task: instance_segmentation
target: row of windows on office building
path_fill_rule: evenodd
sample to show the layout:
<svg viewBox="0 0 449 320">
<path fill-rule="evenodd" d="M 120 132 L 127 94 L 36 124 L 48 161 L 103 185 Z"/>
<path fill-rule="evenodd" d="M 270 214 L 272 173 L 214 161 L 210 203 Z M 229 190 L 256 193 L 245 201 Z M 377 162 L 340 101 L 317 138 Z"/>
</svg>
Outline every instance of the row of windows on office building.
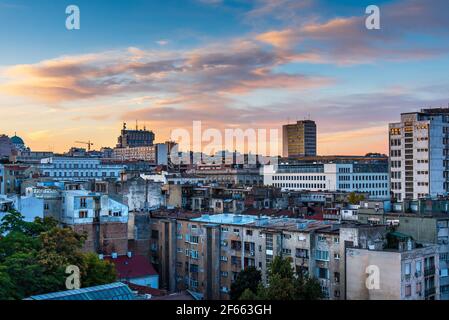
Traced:
<svg viewBox="0 0 449 320">
<path fill-rule="evenodd" d="M 52 176 L 53 177 L 118 177 L 118 173 L 113 171 L 109 172 L 105 172 L 93 171 L 87 172 L 67 171 L 55 171 L 51 174 L 50 172 L 45 172 L 44 174 L 48 177 Z"/>
<path fill-rule="evenodd" d="M 356 175 L 352 176 L 350 175 L 348 176 L 340 176 L 338 177 L 339 181 L 351 181 L 351 176 L 353 180 L 354 181 L 387 181 L 389 176 L 385 175 Z M 287 176 L 275 176 L 277 175 L 273 176 L 273 181 L 324 181 L 326 180 L 326 176 L 291 176 L 293 175 Z"/>
<path fill-rule="evenodd" d="M 54 164 L 54 167 L 58 169 L 96 169 L 100 166 L 99 165 L 98 163 L 58 163 Z"/>
</svg>

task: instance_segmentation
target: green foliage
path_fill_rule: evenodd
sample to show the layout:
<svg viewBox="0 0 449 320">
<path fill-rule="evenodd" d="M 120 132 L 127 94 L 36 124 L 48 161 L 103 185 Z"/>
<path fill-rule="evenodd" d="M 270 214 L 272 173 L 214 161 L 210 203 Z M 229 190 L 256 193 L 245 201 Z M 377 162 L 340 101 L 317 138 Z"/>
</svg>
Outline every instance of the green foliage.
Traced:
<svg viewBox="0 0 449 320">
<path fill-rule="evenodd" d="M 354 205 L 358 204 L 362 201 L 365 200 L 365 196 L 362 194 L 356 194 L 355 192 L 351 192 L 348 196 L 348 201 L 349 203 Z"/>
<path fill-rule="evenodd" d="M 258 286 L 261 280 L 261 272 L 254 267 L 249 267 L 244 270 L 240 272 L 237 277 L 233 284 L 232 282 L 230 296 L 231 296 L 231 300 L 235 300 L 240 299 L 244 291 L 249 290 L 254 294 L 257 292 Z"/>
<path fill-rule="evenodd" d="M 0 300 L 11 300 L 13 296 L 13 293 L 14 285 L 9 275 L 6 271 L 6 269 L 4 266 L 0 266 Z"/>
<path fill-rule="evenodd" d="M 83 256 L 83 266 L 87 272 L 83 272 L 82 281 L 83 287 L 89 287 L 91 286 L 107 284 L 115 281 L 117 277 L 115 266 L 111 262 L 99 259 L 97 255 L 92 253 L 88 253 Z"/>
<path fill-rule="evenodd" d="M 33 222 L 26 222 L 20 213 L 13 211 L 5 216 L 0 222 L 0 237 L 0 300 L 21 299 L 34 295 L 66 290 L 65 283 L 67 275 L 65 271 L 68 265 L 79 266 L 81 273 L 81 286 L 85 287 L 110 283 L 116 281 L 116 273 L 115 268 L 111 263 L 101 260 L 94 254 L 88 254 L 82 253 L 81 249 L 85 240 L 85 235 L 79 235 L 69 228 L 60 228 L 54 219 L 37 219 Z"/>
<path fill-rule="evenodd" d="M 301 274 L 296 274 L 291 265 L 291 258 L 284 259 L 278 256 L 273 259 L 273 260 L 268 269 L 268 284 L 265 288 L 262 284 L 260 279 L 254 279 L 254 282 L 247 286 L 239 296 L 239 300 L 318 300 L 323 298 L 323 297 L 320 285 L 317 279 L 305 277 Z M 236 283 L 241 274 L 246 271 L 242 271 L 237 278 Z M 233 293 L 232 286 L 231 288 L 231 296 Z"/>
<path fill-rule="evenodd" d="M 253 301 L 258 299 L 257 295 L 250 289 L 248 288 L 243 291 L 244 292 L 240 295 L 239 300 L 242 301 Z"/>
</svg>

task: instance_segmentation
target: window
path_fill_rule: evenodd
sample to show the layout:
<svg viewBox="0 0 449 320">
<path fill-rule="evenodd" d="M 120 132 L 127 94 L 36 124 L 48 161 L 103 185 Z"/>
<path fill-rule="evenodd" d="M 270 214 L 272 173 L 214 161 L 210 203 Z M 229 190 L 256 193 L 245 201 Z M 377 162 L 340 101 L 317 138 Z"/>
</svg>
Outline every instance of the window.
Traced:
<svg viewBox="0 0 449 320">
<path fill-rule="evenodd" d="M 329 270 L 326 268 L 316 268 L 316 277 L 320 279 L 329 279 Z"/>
<path fill-rule="evenodd" d="M 422 286 L 421 282 L 417 282 L 419 283 L 416 283 L 416 293 L 419 294 L 422 292 Z"/>
<path fill-rule="evenodd" d="M 411 272 L 411 264 L 409 263 L 405 263 L 405 274 L 406 276 L 410 276 Z"/>
<path fill-rule="evenodd" d="M 335 283 L 340 283 L 340 273 L 338 272 L 334 272 L 334 279 Z"/>
<path fill-rule="evenodd" d="M 324 261 L 329 261 L 329 252 L 327 251 L 317 250 L 315 255 L 315 259 L 317 260 Z"/>
<path fill-rule="evenodd" d="M 406 297 L 410 297 L 411 295 L 411 285 L 406 285 L 405 288 L 405 295 Z"/>
<path fill-rule="evenodd" d="M 79 211 L 79 218 L 82 219 L 87 218 L 88 216 L 88 212 L 86 211 Z"/>
<path fill-rule="evenodd" d="M 318 241 L 325 242 L 326 241 L 326 237 L 324 236 L 318 236 Z"/>
<path fill-rule="evenodd" d="M 199 237 L 197 236 L 190 236 L 190 243 L 198 244 L 199 242 Z"/>
<path fill-rule="evenodd" d="M 248 236 L 252 236 L 253 235 L 253 231 L 251 230 L 246 230 L 246 235 Z"/>
<path fill-rule="evenodd" d="M 416 261 L 415 266 L 415 272 L 416 272 L 415 276 L 418 277 L 421 275 L 422 271 L 422 262 L 420 261 Z"/>
<path fill-rule="evenodd" d="M 199 254 L 198 251 L 194 250 L 191 250 L 190 255 L 191 258 L 194 259 L 198 259 Z"/>
<path fill-rule="evenodd" d="M 86 198 L 81 198 L 80 201 L 80 206 L 81 208 L 85 208 L 87 207 L 87 203 Z"/>
<path fill-rule="evenodd" d="M 338 253 L 334 253 L 334 259 L 336 260 L 340 260 L 340 254 Z"/>
</svg>

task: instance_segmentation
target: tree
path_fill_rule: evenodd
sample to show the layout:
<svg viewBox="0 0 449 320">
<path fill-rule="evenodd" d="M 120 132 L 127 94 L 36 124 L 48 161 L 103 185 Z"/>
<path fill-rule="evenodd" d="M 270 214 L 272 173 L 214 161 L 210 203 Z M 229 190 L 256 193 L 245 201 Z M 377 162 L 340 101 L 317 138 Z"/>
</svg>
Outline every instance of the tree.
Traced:
<svg viewBox="0 0 449 320">
<path fill-rule="evenodd" d="M 14 285 L 9 275 L 6 271 L 4 266 L 0 266 L 0 300 L 11 300 L 13 295 Z"/>
<path fill-rule="evenodd" d="M 239 300 L 244 301 L 251 301 L 258 300 L 258 296 L 250 289 L 249 288 L 245 289 L 241 295 L 240 294 Z"/>
<path fill-rule="evenodd" d="M 365 200 L 365 196 L 362 194 L 356 194 L 355 192 L 351 192 L 348 196 L 348 202 L 353 205 L 358 204 L 362 201 Z"/>
<path fill-rule="evenodd" d="M 295 273 L 291 264 L 291 258 L 282 259 L 279 255 L 273 259 L 268 270 L 268 286 L 266 287 L 260 286 L 257 292 L 257 297 L 266 300 L 317 300 L 322 298 L 321 288 L 318 281 L 313 278 L 304 277 L 302 273 Z"/>
<path fill-rule="evenodd" d="M 5 216 L 0 222 L 0 231 L 4 236 L 0 238 L 0 300 L 9 299 L 22 299 L 34 295 L 66 290 L 65 283 L 67 275 L 64 270 L 70 265 L 76 265 L 80 270 L 83 287 L 105 284 L 116 280 L 116 274 L 114 266 L 107 262 L 99 260 L 95 254 L 88 254 L 82 253 L 81 249 L 85 240 L 85 235 L 78 234 L 71 229 L 58 227 L 56 221 L 52 219 L 37 219 L 32 222 L 25 222 L 20 212 L 12 211 Z"/>
<path fill-rule="evenodd" d="M 250 290 L 254 294 L 256 293 L 259 285 L 261 281 L 261 272 L 254 267 L 249 267 L 240 272 L 237 277 L 233 284 L 232 282 L 230 296 L 232 300 L 237 300 L 241 297 L 242 293 L 246 290 Z"/>
<path fill-rule="evenodd" d="M 90 286 L 106 284 L 116 281 L 117 277 L 115 266 L 111 262 L 99 259 L 97 255 L 92 253 L 84 254 L 83 261 L 85 271 L 82 277 L 81 282 L 82 287 L 90 287 Z"/>
<path fill-rule="evenodd" d="M 297 289 L 296 295 L 299 300 L 319 300 L 323 298 L 323 293 L 321 289 L 321 286 L 319 282 L 316 278 L 310 277 L 305 277 L 301 275 L 299 275 L 298 279 L 298 283 L 296 287 Z"/>
<path fill-rule="evenodd" d="M 0 220 L 0 234 L 7 234 L 13 232 L 19 232 L 31 236 L 36 236 L 43 232 L 47 231 L 57 226 L 57 221 L 52 218 L 43 218 L 38 217 L 32 222 L 26 222 L 23 217 L 21 213 L 15 210 L 12 210 Z"/>
</svg>

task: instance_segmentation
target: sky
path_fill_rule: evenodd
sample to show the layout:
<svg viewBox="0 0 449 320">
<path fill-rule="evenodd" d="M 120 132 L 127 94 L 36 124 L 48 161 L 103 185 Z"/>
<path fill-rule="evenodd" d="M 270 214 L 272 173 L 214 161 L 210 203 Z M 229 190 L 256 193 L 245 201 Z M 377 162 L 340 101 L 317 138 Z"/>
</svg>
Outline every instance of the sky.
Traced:
<svg viewBox="0 0 449 320">
<path fill-rule="evenodd" d="M 416 111 L 423 107 L 446 107 L 449 102 L 449 1 L 445 0 L 176 0 L 39 0 L 0 0 L 0 134 L 19 135 L 32 150 L 65 152 L 78 141 L 92 141 L 95 148 L 114 146 L 124 121 L 132 128 L 136 122 L 155 132 L 157 142 L 166 141 L 176 129 L 191 130 L 193 121 L 201 121 L 203 128 L 257 130 L 281 129 L 282 125 L 304 119 L 316 120 L 318 130 L 318 154 L 362 155 L 371 152 L 388 153 L 388 123 L 398 121 L 401 112 Z M 368 30 L 365 26 L 367 5 L 377 5 L 380 10 L 380 30 Z M 80 30 L 66 30 L 67 5 L 77 5 L 80 10 Z"/>
</svg>

